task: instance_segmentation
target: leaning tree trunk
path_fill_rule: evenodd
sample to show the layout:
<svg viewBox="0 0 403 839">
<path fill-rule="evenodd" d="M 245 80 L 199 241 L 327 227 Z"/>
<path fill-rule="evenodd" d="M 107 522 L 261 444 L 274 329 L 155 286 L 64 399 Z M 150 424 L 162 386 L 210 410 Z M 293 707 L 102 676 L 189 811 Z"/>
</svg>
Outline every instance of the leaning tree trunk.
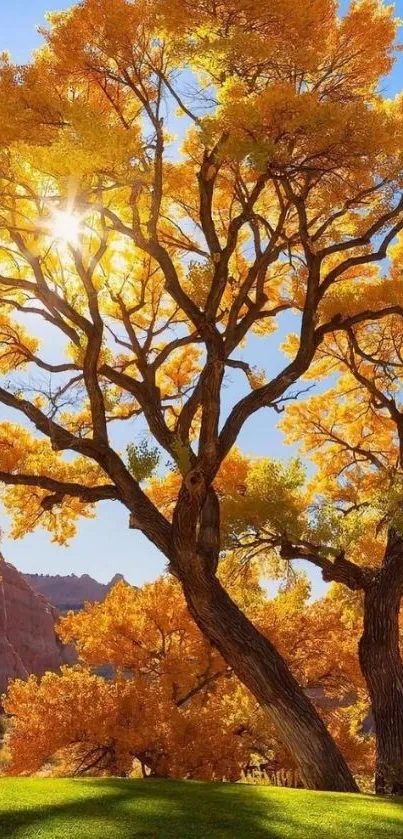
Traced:
<svg viewBox="0 0 403 839">
<path fill-rule="evenodd" d="M 403 794 L 403 665 L 399 645 L 399 613 L 403 587 L 403 537 L 391 528 L 382 567 L 371 583 L 367 587 L 364 600 L 364 627 L 359 649 L 361 669 L 366 680 L 372 705 L 376 735 L 376 752 L 375 785 L 376 792 L 382 794 Z"/>
<path fill-rule="evenodd" d="M 188 557 L 178 561 L 179 573 L 189 610 L 203 633 L 217 648 L 243 684 L 248 688 L 267 712 L 279 735 L 297 764 L 302 781 L 309 789 L 357 792 L 357 786 L 344 759 L 315 709 L 295 680 L 282 657 L 268 639 L 259 632 L 231 599 L 214 574 L 205 569 L 202 559 Z"/>
</svg>

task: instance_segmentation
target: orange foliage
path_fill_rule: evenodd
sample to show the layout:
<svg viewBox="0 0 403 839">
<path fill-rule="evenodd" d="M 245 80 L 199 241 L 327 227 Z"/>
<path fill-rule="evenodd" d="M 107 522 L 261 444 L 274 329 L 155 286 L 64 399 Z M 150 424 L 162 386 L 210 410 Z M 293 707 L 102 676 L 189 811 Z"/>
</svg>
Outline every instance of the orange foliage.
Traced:
<svg viewBox="0 0 403 839">
<path fill-rule="evenodd" d="M 15 681 L 9 688 L 4 709 L 13 716 L 5 750 L 9 774 L 31 774 L 52 759 L 58 773 L 85 772 L 128 774 L 137 760 L 147 773 L 175 777 L 219 779 L 239 779 L 243 767 L 256 757 L 274 768 L 293 766 L 292 757 L 287 755 L 256 703 L 235 678 L 217 652 L 207 643 L 190 617 L 178 584 L 165 577 L 136 591 L 122 582 L 116 585 L 103 604 L 88 604 L 83 611 L 62 617 L 58 630 L 63 641 L 75 643 L 81 663 L 75 667 L 63 667 L 61 674 L 47 673 L 40 681 L 31 675 L 27 682 Z M 238 602 L 255 617 L 258 627 L 279 646 L 304 688 L 310 692 L 356 771 L 369 771 L 373 745 L 358 732 L 368 706 L 359 672 L 348 606 L 330 596 L 308 606 L 309 588 L 303 578 L 271 600 L 266 598 L 251 567 L 234 575 L 228 558 L 221 570 Z M 109 676 L 98 675 L 95 668 L 106 668 Z M 255 600 L 249 600 L 253 582 L 255 587 Z"/>
</svg>

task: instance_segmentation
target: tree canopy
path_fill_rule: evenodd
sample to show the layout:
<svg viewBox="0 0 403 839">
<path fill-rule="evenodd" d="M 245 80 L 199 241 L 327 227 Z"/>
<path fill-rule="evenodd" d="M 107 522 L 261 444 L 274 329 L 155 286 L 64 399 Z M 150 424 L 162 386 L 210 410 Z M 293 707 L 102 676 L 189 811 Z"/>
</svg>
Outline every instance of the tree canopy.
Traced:
<svg viewBox="0 0 403 839">
<path fill-rule="evenodd" d="M 150 533 L 166 554 L 168 531 L 132 479 L 116 451 L 105 464 L 110 423 L 142 415 L 156 441 L 185 473 L 191 466 L 201 472 L 207 487 L 250 414 L 277 401 L 307 368 L 326 337 L 399 307 L 398 279 L 391 283 L 378 266 L 403 223 L 400 199 L 402 102 L 384 100 L 376 91 L 381 77 L 391 68 L 396 24 L 390 8 L 374 2 L 356 3 L 340 21 L 333 2 L 317 2 L 300 11 L 283 2 L 257 9 L 249 2 L 202 4 L 183 15 L 183 4 L 87 0 L 65 13 L 51 15 L 45 45 L 28 67 L 13 67 L 5 57 L 2 70 L 2 199 L 2 372 L 9 378 L 0 395 L 3 403 L 18 411 L 41 432 L 40 441 L 19 427 L 3 425 L 4 481 L 16 472 L 10 508 L 24 510 L 17 533 L 40 521 L 64 540 L 72 531 L 74 519 L 101 498 L 117 498 L 130 507 L 135 496 L 137 521 L 149 518 Z M 275 327 L 278 314 L 287 310 L 301 314 L 302 332 L 292 345 L 290 361 L 272 382 L 234 356 L 252 330 L 267 336 Z M 219 428 L 219 395 L 227 368 L 240 366 L 251 387 Z M 43 320 L 58 348 L 51 363 L 40 357 L 40 337 Z M 170 123 L 174 108 L 184 117 L 182 149 L 175 151 Z M 70 449 L 78 456 L 66 463 L 60 452 Z M 19 315 L 24 311 L 31 315 L 25 328 Z"/>
</svg>

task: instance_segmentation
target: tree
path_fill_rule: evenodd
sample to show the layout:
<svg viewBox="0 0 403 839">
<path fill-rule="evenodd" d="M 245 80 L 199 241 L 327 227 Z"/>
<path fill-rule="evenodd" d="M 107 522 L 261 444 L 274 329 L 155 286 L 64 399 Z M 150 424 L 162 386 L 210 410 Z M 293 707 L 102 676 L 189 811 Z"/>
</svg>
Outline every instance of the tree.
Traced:
<svg viewBox="0 0 403 839">
<path fill-rule="evenodd" d="M 76 644 L 80 665 L 62 668 L 61 673 L 11 683 L 4 703 L 10 718 L 4 751 L 6 772 L 10 774 L 31 774 L 51 763 L 58 774 L 127 774 L 133 772 L 133 761 L 140 764 L 144 774 L 164 777 L 238 780 L 246 767 L 257 761 L 273 776 L 295 769 L 295 762 L 285 751 L 255 700 L 242 686 L 215 649 L 210 646 L 191 618 L 178 583 L 167 577 L 136 590 L 123 583 L 116 584 L 102 604 L 88 604 L 83 611 L 62 617 L 58 631 L 63 641 Z M 358 662 L 350 625 L 343 628 L 343 608 L 329 598 L 308 606 L 309 586 L 301 576 L 270 601 L 259 584 L 260 563 L 249 563 L 240 569 L 236 557 L 227 556 L 220 570 L 232 595 L 265 634 L 271 635 L 304 689 L 316 693 L 319 707 L 354 771 L 371 772 L 371 743 L 358 732 L 363 711 Z M 312 656 L 312 643 L 317 643 L 322 631 L 323 612 L 334 642 L 322 644 L 321 655 Z"/>
<path fill-rule="evenodd" d="M 320 534 L 312 551 L 307 547 L 303 548 L 309 559 L 322 568 L 325 578 L 338 580 L 352 589 L 363 593 L 364 624 L 360 644 L 360 662 L 370 693 L 377 735 L 376 787 L 379 792 L 401 793 L 403 786 L 403 726 L 401 689 L 403 670 L 399 636 L 399 613 L 403 591 L 402 530 L 401 435 L 402 429 L 399 399 L 401 369 L 400 354 L 400 316 L 398 312 L 390 318 L 367 329 L 351 329 L 343 340 L 332 340 L 323 352 L 332 366 L 342 370 L 338 383 L 325 407 L 322 397 L 313 397 L 297 410 L 292 408 L 285 425 L 303 423 L 306 450 L 315 446 L 315 459 L 319 467 L 319 482 L 317 486 L 323 518 L 327 519 L 327 532 Z M 389 289 L 394 293 L 396 274 L 392 269 Z M 334 563 L 328 563 L 329 550 L 336 547 Z M 344 516 L 346 522 L 343 526 L 340 521 Z"/>
<path fill-rule="evenodd" d="M 282 424 L 290 442 L 299 441 L 318 467 L 310 487 L 294 488 L 294 518 L 274 520 L 263 507 L 264 493 L 260 487 L 260 521 L 246 522 L 238 512 L 238 521 L 243 529 L 241 540 L 256 552 L 274 549 L 283 560 L 303 558 L 321 569 L 324 579 L 344 585 L 358 596 L 357 607 L 364 613 L 359 646 L 361 668 L 369 691 L 377 734 L 376 787 L 378 792 L 401 793 L 403 786 L 403 747 L 402 686 L 403 668 L 399 622 L 400 606 L 403 593 L 402 482 L 402 418 L 400 401 L 402 364 L 400 307 L 397 303 L 393 315 L 374 324 L 351 327 L 344 336 L 329 336 L 309 374 L 326 376 L 330 371 L 339 378 L 333 388 L 288 408 Z M 401 275 L 401 244 L 393 251 L 387 291 L 391 298 L 398 298 Z M 367 299 L 380 291 L 372 280 L 361 290 Z M 253 483 L 253 466 L 249 464 L 251 472 L 246 481 L 249 488 Z M 240 500 L 227 500 L 228 507 L 240 506 Z M 235 528 L 230 535 L 234 545 L 238 537 Z M 266 493 L 270 496 L 271 488 L 266 479 Z M 249 507 L 254 501 L 249 491 Z"/>
<path fill-rule="evenodd" d="M 396 24 L 390 7 L 368 0 L 355 5 L 339 20 L 333 0 L 317 0 L 306 9 L 281 0 L 257 5 L 245 0 L 197 3 L 85 0 L 69 12 L 51 15 L 45 46 L 28 67 L 13 67 L 5 57 L 1 75 L 1 298 L 3 309 L 1 368 L 6 377 L 0 400 L 37 430 L 33 435 L 21 424 L 2 424 L 1 479 L 8 487 L 5 504 L 14 516 L 16 536 L 41 523 L 61 541 L 71 535 L 78 516 L 92 514 L 94 505 L 107 498 L 126 505 L 132 527 L 138 528 L 161 550 L 182 586 L 189 609 L 200 629 L 265 709 L 295 758 L 305 784 L 313 788 L 356 790 L 346 765 L 321 720 L 271 642 L 258 631 L 231 599 L 216 575 L 220 549 L 220 509 L 213 482 L 248 418 L 262 407 L 276 407 L 309 366 L 326 335 L 389 313 L 392 307 L 378 298 L 352 315 L 345 312 L 345 299 L 383 257 L 403 225 L 400 143 L 402 116 L 399 102 L 386 102 L 378 93 L 379 81 L 392 67 Z M 111 423 L 139 416 L 182 476 L 171 524 L 152 502 L 112 440 Z M 237 354 L 252 332 L 268 337 L 282 312 L 297 312 L 301 331 L 292 359 L 268 381 Z M 245 376 L 246 394 L 222 417 L 222 389 L 230 370 Z M 59 338 L 61 360 L 46 361 L 32 332 L 44 324 Z M 168 112 L 178 108 L 187 128 L 181 154 L 170 148 Z M 49 374 L 49 380 L 15 377 L 23 368 Z M 29 329 L 21 326 L 20 316 L 29 315 Z"/>
<path fill-rule="evenodd" d="M 102 604 L 87 605 L 82 612 L 70 614 L 61 621 L 60 634 L 63 640 L 76 643 L 80 664 L 74 667 L 64 667 L 60 674 L 48 673 L 40 680 L 32 676 L 28 681 L 16 681 L 10 688 L 4 705 L 13 716 L 7 747 L 10 774 L 33 773 L 55 756 L 62 760 L 60 772 L 78 774 L 93 772 L 128 775 L 135 759 L 141 764 L 144 772 L 155 776 L 218 779 L 236 779 L 250 752 L 249 740 L 236 734 L 248 697 L 240 697 L 240 687 L 232 681 L 232 690 L 227 690 L 228 669 L 218 653 L 210 647 L 193 622 L 187 610 L 178 584 L 172 578 L 159 580 L 136 591 L 123 583 L 117 584 Z M 109 670 L 106 678 L 92 669 L 94 665 Z"/>
</svg>

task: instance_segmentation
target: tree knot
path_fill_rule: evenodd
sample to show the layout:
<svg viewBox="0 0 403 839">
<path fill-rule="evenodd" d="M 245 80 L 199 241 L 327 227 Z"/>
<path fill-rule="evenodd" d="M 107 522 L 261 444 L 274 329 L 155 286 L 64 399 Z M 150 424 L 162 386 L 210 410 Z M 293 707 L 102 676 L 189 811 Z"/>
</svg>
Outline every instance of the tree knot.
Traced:
<svg viewBox="0 0 403 839">
<path fill-rule="evenodd" d="M 204 475 L 201 469 L 197 468 L 198 469 L 191 470 L 187 475 L 184 481 L 184 484 L 190 496 L 194 497 L 198 497 L 205 493 L 205 480 Z"/>
</svg>

